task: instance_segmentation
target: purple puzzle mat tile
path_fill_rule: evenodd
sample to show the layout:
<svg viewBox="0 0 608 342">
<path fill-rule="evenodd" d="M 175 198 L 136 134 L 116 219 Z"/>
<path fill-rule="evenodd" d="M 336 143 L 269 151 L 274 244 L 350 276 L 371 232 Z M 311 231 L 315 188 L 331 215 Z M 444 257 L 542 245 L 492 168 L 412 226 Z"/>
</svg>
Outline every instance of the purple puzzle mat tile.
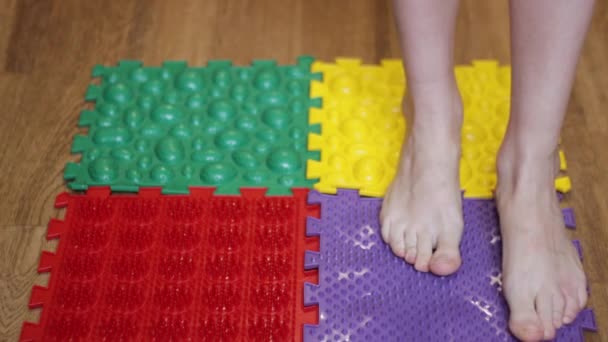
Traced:
<svg viewBox="0 0 608 342">
<path fill-rule="evenodd" d="M 465 229 L 461 245 L 463 264 L 457 274 L 447 277 L 440 277 L 415 271 L 412 267 L 393 255 L 387 245 L 383 243 L 379 234 L 378 216 L 382 199 L 360 197 L 355 190 L 339 190 L 337 195 L 322 195 L 315 191 L 309 193 L 309 203 L 321 203 L 321 219 L 308 219 L 307 234 L 321 236 L 320 254 L 311 256 L 306 267 L 319 266 L 319 285 L 305 284 L 304 300 L 306 304 L 319 304 L 320 314 L 319 325 L 305 327 L 304 341 L 516 341 L 507 328 L 508 307 L 501 293 L 501 249 L 498 220 L 494 202 L 490 200 L 463 200 Z M 596 330 L 593 312 L 586 308 L 572 324 L 562 327 L 557 334 L 556 341 L 583 341 L 583 329 Z"/>
</svg>

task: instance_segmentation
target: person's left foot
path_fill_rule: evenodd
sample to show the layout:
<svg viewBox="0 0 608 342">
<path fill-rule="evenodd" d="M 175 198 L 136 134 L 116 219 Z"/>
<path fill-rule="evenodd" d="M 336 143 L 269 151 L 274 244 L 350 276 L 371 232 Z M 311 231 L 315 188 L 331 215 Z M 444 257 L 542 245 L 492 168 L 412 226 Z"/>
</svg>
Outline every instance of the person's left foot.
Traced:
<svg viewBox="0 0 608 342">
<path fill-rule="evenodd" d="M 555 338 L 556 329 L 574 320 L 581 309 L 586 305 L 587 297 L 585 275 L 577 252 L 566 233 L 562 215 L 554 187 L 554 177 L 556 172 L 555 161 L 552 157 L 523 160 L 514 157 L 506 147 L 501 154 L 499 162 L 499 182 L 496 194 L 501 226 L 503 246 L 503 289 L 510 308 L 509 327 L 513 334 L 523 341 L 537 341 Z"/>
</svg>

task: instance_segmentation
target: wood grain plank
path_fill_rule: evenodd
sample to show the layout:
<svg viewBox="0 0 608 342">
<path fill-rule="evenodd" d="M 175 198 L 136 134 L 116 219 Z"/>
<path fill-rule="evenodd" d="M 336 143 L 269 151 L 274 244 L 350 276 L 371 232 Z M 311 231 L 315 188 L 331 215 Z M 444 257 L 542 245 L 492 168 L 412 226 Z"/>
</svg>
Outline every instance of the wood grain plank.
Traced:
<svg viewBox="0 0 608 342">
<path fill-rule="evenodd" d="M 37 322 L 39 318 L 39 310 L 29 310 L 27 305 L 30 297 L 32 286 L 37 285 L 46 286 L 48 282 L 48 274 L 38 275 L 37 270 L 41 250 L 55 251 L 57 241 L 47 241 L 45 237 L 46 233 L 46 226 L 5 226 L 0 228 L 0 303 L 0 341 L 14 341 L 18 339 L 24 320 Z"/>
</svg>

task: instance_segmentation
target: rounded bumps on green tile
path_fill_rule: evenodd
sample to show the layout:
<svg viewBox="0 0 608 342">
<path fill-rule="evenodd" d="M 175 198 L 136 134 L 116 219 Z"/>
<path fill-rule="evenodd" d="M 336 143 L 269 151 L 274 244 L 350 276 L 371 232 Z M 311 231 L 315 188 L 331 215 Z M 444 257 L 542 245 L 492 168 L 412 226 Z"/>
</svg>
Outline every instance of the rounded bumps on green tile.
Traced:
<svg viewBox="0 0 608 342">
<path fill-rule="evenodd" d="M 231 85 L 232 79 L 230 68 L 226 67 L 214 71 L 212 77 L 215 85 L 221 87 L 227 87 Z"/>
<path fill-rule="evenodd" d="M 141 181 L 141 174 L 138 170 L 134 169 L 128 169 L 126 173 L 127 178 L 132 182 L 139 184 Z"/>
<path fill-rule="evenodd" d="M 108 103 L 104 103 L 104 104 L 98 106 L 96 109 L 99 113 L 106 117 L 111 117 L 115 118 L 119 116 L 120 116 L 120 111 L 118 107 L 116 105 Z"/>
<path fill-rule="evenodd" d="M 227 182 L 231 180 L 236 176 L 237 172 L 233 167 L 228 164 L 224 163 L 214 163 L 209 165 L 208 165 L 201 170 L 201 180 L 208 184 L 217 185 Z"/>
<path fill-rule="evenodd" d="M 236 122 L 235 126 L 239 129 L 245 131 L 253 131 L 256 129 L 257 125 L 257 121 L 255 117 L 253 117 L 244 115 L 242 116 L 236 120 Z"/>
<path fill-rule="evenodd" d="M 245 173 L 244 178 L 247 181 L 253 184 L 263 184 L 261 183 L 267 182 L 270 177 L 268 173 L 262 170 L 252 170 Z"/>
<path fill-rule="evenodd" d="M 259 154 L 263 154 L 267 153 L 270 149 L 270 144 L 269 144 L 265 142 L 258 142 L 260 143 L 256 143 L 253 147 L 254 151 L 258 153 Z"/>
<path fill-rule="evenodd" d="M 165 184 L 172 180 L 173 174 L 170 168 L 164 165 L 157 165 L 151 169 L 150 176 L 151 179 L 161 184 Z"/>
<path fill-rule="evenodd" d="M 97 182 L 112 182 L 116 178 L 118 174 L 116 166 L 110 158 L 98 158 L 91 163 L 88 168 L 89 174 L 92 179 Z"/>
<path fill-rule="evenodd" d="M 190 92 L 194 92 L 199 91 L 203 89 L 203 80 L 198 73 L 192 70 L 186 70 L 177 78 L 176 85 L 177 88 L 183 91 Z"/>
<path fill-rule="evenodd" d="M 149 168 L 151 166 L 151 162 L 152 162 L 151 158 L 147 156 L 144 156 L 140 157 L 137 163 L 137 165 L 139 168 L 144 170 Z"/>
<path fill-rule="evenodd" d="M 111 103 L 118 104 L 123 104 L 127 103 L 132 100 L 133 96 L 133 92 L 128 85 L 122 83 L 118 83 L 110 86 L 105 90 L 104 96 L 107 101 Z"/>
<path fill-rule="evenodd" d="M 288 101 L 288 95 L 283 92 L 275 91 L 265 92 L 260 94 L 256 97 L 256 101 L 258 105 L 265 106 L 282 106 L 287 105 Z"/>
<path fill-rule="evenodd" d="M 66 172 L 66 179 L 74 178 L 73 187 L 82 189 L 89 185 L 110 185 L 117 191 L 134 191 L 140 186 L 162 186 L 165 192 L 184 192 L 191 186 L 218 186 L 218 193 L 232 193 L 242 186 L 266 186 L 271 194 L 288 194 L 291 186 L 310 187 L 315 181 L 306 179 L 304 164 L 310 155 L 306 148 L 309 129 L 308 108 L 317 103 L 309 99 L 309 81 L 318 77 L 309 72 L 312 58 L 299 59 L 297 65 L 279 66 L 273 61 L 256 61 L 250 66 L 233 66 L 229 61 L 212 61 L 205 67 L 189 67 L 183 62 L 165 62 L 159 67 L 142 67 L 141 63 L 121 62 L 115 67 L 96 67 L 93 75 L 102 78 L 100 84 L 90 86 L 85 99 L 96 101 L 95 109 L 84 112 L 79 123 L 90 128 L 88 135 L 74 140 L 73 151 L 83 153 L 81 160 L 82 167 Z"/>
<path fill-rule="evenodd" d="M 277 88 L 279 86 L 281 79 L 277 72 L 272 68 L 269 67 L 259 70 L 255 77 L 254 84 L 259 90 L 269 90 Z"/>
<path fill-rule="evenodd" d="M 130 74 L 130 79 L 136 82 L 138 82 L 142 83 L 148 81 L 149 77 L 149 73 L 147 69 L 143 68 L 140 67 L 133 70 Z"/>
<path fill-rule="evenodd" d="M 186 101 L 186 107 L 193 110 L 199 110 L 204 109 L 205 103 L 206 105 L 206 100 L 204 96 L 201 94 L 195 93 L 188 97 Z"/>
<path fill-rule="evenodd" d="M 236 84 L 232 89 L 231 94 L 231 98 L 236 101 L 240 102 L 244 102 L 246 99 L 249 93 L 248 88 L 243 84 Z"/>
<path fill-rule="evenodd" d="M 286 128 L 289 125 L 291 116 L 285 108 L 277 107 L 272 107 L 265 111 L 262 118 L 264 123 L 270 127 L 279 130 Z"/>
<path fill-rule="evenodd" d="M 303 86 L 301 82 L 294 80 L 287 82 L 287 89 L 290 94 L 295 96 L 304 95 L 308 92 L 308 87 L 304 85 Z"/>
<path fill-rule="evenodd" d="M 290 128 L 289 135 L 292 139 L 299 140 L 303 140 L 300 138 L 303 138 L 307 133 L 304 129 L 297 127 L 295 127 L 291 129 Z"/>
<path fill-rule="evenodd" d="M 272 170 L 276 172 L 283 173 L 287 173 L 292 172 L 301 168 L 302 166 L 302 162 L 297 152 L 288 148 L 277 148 L 270 153 L 267 160 L 268 167 Z"/>
<path fill-rule="evenodd" d="M 170 164 L 174 164 L 183 161 L 185 152 L 183 144 L 177 139 L 173 137 L 166 137 L 159 140 L 156 146 L 155 151 L 157 158 L 162 161 Z"/>
<path fill-rule="evenodd" d="M 203 139 L 200 137 L 196 137 L 192 140 L 192 144 L 191 145 L 193 150 L 201 150 L 205 147 L 205 143 Z"/>
<path fill-rule="evenodd" d="M 93 135 L 93 142 L 100 145 L 119 145 L 128 143 L 131 139 L 131 134 L 129 130 L 125 128 L 119 127 L 111 127 L 109 128 L 101 128 L 97 130 Z"/>
<path fill-rule="evenodd" d="M 225 129 L 226 125 L 226 124 L 220 121 L 211 119 L 204 122 L 203 127 L 202 126 L 203 132 L 204 132 L 210 135 L 214 135 L 219 133 L 223 131 Z"/>
<path fill-rule="evenodd" d="M 160 124 L 169 124 L 173 123 L 178 122 L 184 117 L 183 111 L 176 106 L 168 104 L 159 106 L 153 110 L 151 116 L 154 121 Z"/>
<path fill-rule="evenodd" d="M 243 146 L 248 141 L 247 135 L 237 130 L 228 130 L 218 135 L 215 140 L 215 143 L 218 148 L 225 149 L 234 149 Z"/>
<path fill-rule="evenodd" d="M 192 129 L 190 129 L 187 125 L 183 124 L 179 124 L 175 126 L 170 130 L 170 135 L 176 138 L 184 139 L 188 139 L 192 137 L 193 135 Z"/>
<path fill-rule="evenodd" d="M 228 100 L 219 99 L 212 102 L 209 107 L 209 115 L 217 120 L 226 121 L 230 119 L 235 116 L 236 110 L 232 104 Z"/>
<path fill-rule="evenodd" d="M 251 169 L 256 167 L 260 164 L 255 156 L 255 155 L 248 151 L 235 151 L 232 156 L 234 161 L 237 165 L 246 169 Z"/>
<path fill-rule="evenodd" d="M 225 155 L 221 152 L 217 150 L 213 149 L 208 149 L 200 151 L 196 151 L 192 153 L 192 161 L 199 162 L 217 162 L 222 160 L 224 156 Z"/>
<path fill-rule="evenodd" d="M 149 111 L 153 109 L 156 104 L 156 101 L 153 96 L 145 95 L 143 95 L 138 99 L 137 104 L 139 108 L 145 111 Z"/>
<path fill-rule="evenodd" d="M 124 118 L 124 122 L 129 128 L 136 129 L 141 126 L 141 125 L 145 119 L 145 115 L 140 109 L 136 108 L 130 108 L 125 111 Z"/>
<path fill-rule="evenodd" d="M 112 150 L 111 155 L 115 160 L 122 161 L 129 161 L 133 159 L 133 153 L 128 150 L 129 149 L 123 148 L 120 148 Z"/>
<path fill-rule="evenodd" d="M 142 87 L 142 92 L 149 95 L 158 96 L 162 94 L 164 90 L 164 83 L 159 80 L 151 80 L 151 81 L 144 83 Z"/>
<path fill-rule="evenodd" d="M 273 130 L 266 127 L 262 127 L 258 129 L 257 129 L 255 133 L 256 138 L 262 141 L 266 142 L 270 144 L 274 144 L 278 142 L 280 134 L 278 133 Z"/>
<path fill-rule="evenodd" d="M 146 140 L 140 139 L 139 139 L 135 141 L 134 146 L 136 151 L 141 153 L 146 151 L 148 148 L 149 144 Z"/>
<path fill-rule="evenodd" d="M 181 173 L 184 177 L 189 178 L 191 178 L 193 175 L 194 171 L 194 167 L 191 165 L 184 165 L 181 171 Z"/>
<path fill-rule="evenodd" d="M 168 90 L 162 97 L 162 102 L 166 104 L 174 105 L 178 105 L 184 97 L 182 94 L 174 90 Z"/>
<path fill-rule="evenodd" d="M 295 182 L 295 178 L 293 176 L 289 175 L 284 175 L 280 177 L 279 178 L 279 183 L 287 187 L 291 187 L 294 186 Z"/>
<path fill-rule="evenodd" d="M 140 130 L 140 133 L 142 137 L 150 139 L 160 137 L 163 135 L 163 131 L 162 126 L 156 123 L 151 122 L 147 122 L 149 123 L 144 124 Z"/>
</svg>

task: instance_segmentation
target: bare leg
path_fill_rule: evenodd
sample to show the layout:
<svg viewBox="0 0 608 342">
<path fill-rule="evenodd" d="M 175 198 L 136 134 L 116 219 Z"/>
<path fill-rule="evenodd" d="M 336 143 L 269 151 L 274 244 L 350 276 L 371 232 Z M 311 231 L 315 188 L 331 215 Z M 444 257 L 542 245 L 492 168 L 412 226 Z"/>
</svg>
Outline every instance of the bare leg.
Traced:
<svg viewBox="0 0 608 342">
<path fill-rule="evenodd" d="M 462 121 L 462 106 L 453 71 L 453 36 L 458 6 L 458 0 L 394 0 L 395 8 L 407 78 L 410 105 L 404 110 L 407 116 L 409 131 L 402 150 L 398 172 L 386 196 L 381 213 L 383 239 L 390 245 L 394 253 L 414 265 L 417 270 L 445 275 L 455 272 L 461 264 L 459 246 L 463 226 L 459 178 L 460 136 Z"/>
<path fill-rule="evenodd" d="M 556 153 L 560 131 L 575 72 L 576 64 L 592 12 L 593 0 L 572 1 L 568 0 L 510 0 L 513 69 L 511 119 L 498 161 L 499 177 L 497 195 L 503 238 L 503 269 L 505 294 L 511 308 L 510 329 L 520 340 L 531 341 L 554 338 L 556 328 L 573 320 L 586 303 L 585 276 L 576 252 L 566 234 L 554 187 L 554 178 L 557 172 Z"/>
</svg>

